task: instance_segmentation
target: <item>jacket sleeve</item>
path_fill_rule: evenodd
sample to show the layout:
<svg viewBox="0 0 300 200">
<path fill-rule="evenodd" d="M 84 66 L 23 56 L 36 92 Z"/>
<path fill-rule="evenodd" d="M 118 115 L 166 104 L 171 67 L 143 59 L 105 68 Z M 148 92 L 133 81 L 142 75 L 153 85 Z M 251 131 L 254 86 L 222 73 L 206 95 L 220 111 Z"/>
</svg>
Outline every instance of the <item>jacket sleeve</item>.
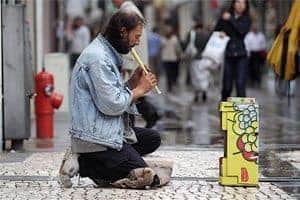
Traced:
<svg viewBox="0 0 300 200">
<path fill-rule="evenodd" d="M 113 116 L 117 116 L 121 115 L 129 108 L 132 101 L 132 93 L 130 89 L 121 84 L 117 73 L 112 69 L 114 67 L 103 61 L 97 61 L 90 65 L 89 69 L 87 72 L 90 82 L 88 85 L 94 102 L 97 108 L 103 113 L 107 115 Z"/>
<path fill-rule="evenodd" d="M 220 20 L 218 20 L 216 25 L 214 29 L 214 31 L 224 31 L 223 28 L 224 21 L 220 18 L 218 19 Z"/>
<path fill-rule="evenodd" d="M 243 18 L 239 21 L 235 20 L 234 17 L 235 16 L 231 16 L 229 20 L 228 21 L 230 25 L 231 23 L 231 25 L 235 31 L 243 37 L 250 31 L 251 25 L 251 21 L 249 17 L 245 16 L 243 16 Z"/>
</svg>

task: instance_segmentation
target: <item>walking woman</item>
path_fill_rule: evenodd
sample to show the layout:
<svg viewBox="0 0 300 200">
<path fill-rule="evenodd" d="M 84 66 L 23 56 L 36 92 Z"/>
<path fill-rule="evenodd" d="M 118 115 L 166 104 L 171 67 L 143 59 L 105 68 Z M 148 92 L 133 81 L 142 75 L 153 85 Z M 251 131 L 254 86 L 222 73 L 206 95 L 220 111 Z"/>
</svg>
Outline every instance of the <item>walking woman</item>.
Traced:
<svg viewBox="0 0 300 200">
<path fill-rule="evenodd" d="M 180 54 L 181 52 L 179 40 L 174 31 L 173 27 L 167 24 L 166 29 L 166 33 L 165 37 L 162 38 L 162 60 L 164 68 L 166 73 L 167 81 L 167 86 L 168 92 L 173 92 L 174 88 L 177 84 L 177 80 L 179 71 L 179 64 Z"/>
<path fill-rule="evenodd" d="M 246 84 L 248 64 L 247 52 L 245 46 L 244 41 L 245 35 L 249 32 L 251 25 L 251 19 L 249 13 L 249 2 L 246 0 L 233 0 L 230 7 L 229 11 L 224 12 L 218 22 L 215 29 L 217 31 L 222 31 L 231 38 L 226 48 L 225 55 L 224 70 L 222 86 L 222 101 L 226 101 L 226 100 L 231 94 L 234 80 L 235 81 L 237 94 L 238 97 L 246 97 Z"/>
</svg>

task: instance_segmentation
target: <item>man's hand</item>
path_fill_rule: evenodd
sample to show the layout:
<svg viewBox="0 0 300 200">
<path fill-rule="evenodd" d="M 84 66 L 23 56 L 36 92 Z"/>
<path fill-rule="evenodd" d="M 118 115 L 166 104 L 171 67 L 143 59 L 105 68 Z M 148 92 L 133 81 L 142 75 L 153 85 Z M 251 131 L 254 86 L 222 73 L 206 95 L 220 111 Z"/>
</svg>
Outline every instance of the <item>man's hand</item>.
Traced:
<svg viewBox="0 0 300 200">
<path fill-rule="evenodd" d="M 134 72 L 133 74 L 128 81 L 128 84 L 131 89 L 132 89 L 136 88 L 139 83 L 140 80 L 144 72 L 142 68 L 143 67 L 138 66 Z M 149 67 L 145 65 L 145 67 L 149 73 L 151 71 Z"/>
<path fill-rule="evenodd" d="M 139 81 L 137 86 L 132 90 L 133 94 L 133 101 L 135 101 L 139 98 L 143 96 L 150 91 L 157 85 L 157 81 L 156 77 L 153 73 L 149 72 L 148 74 L 145 74 L 145 72 L 143 72 L 141 77 Z"/>
<path fill-rule="evenodd" d="M 144 93 L 145 94 L 152 90 L 157 84 L 157 80 L 155 75 L 151 72 L 147 74 L 143 73 L 143 75 L 140 80 L 138 85 L 137 88 L 141 88 Z"/>
<path fill-rule="evenodd" d="M 231 16 L 232 15 L 228 12 L 224 12 L 222 16 L 223 20 L 229 20 Z"/>
<path fill-rule="evenodd" d="M 131 89 L 132 89 L 136 88 L 143 74 L 143 69 L 141 67 L 137 67 L 133 74 L 128 81 L 128 84 Z"/>
<path fill-rule="evenodd" d="M 223 31 L 221 31 L 219 35 L 220 38 L 225 38 L 223 37 L 227 36 L 225 32 Z"/>
</svg>

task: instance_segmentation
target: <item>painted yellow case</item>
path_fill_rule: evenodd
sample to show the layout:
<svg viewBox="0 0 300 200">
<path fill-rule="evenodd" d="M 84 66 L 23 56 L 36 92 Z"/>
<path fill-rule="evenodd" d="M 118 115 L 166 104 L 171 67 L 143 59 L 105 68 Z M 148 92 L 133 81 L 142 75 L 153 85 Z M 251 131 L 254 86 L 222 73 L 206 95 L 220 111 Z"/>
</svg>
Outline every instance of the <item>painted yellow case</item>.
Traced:
<svg viewBox="0 0 300 200">
<path fill-rule="evenodd" d="M 221 129 L 225 131 L 224 144 L 224 157 L 221 157 L 219 161 L 219 169 L 220 171 L 219 184 L 226 186 L 258 186 L 258 180 L 259 176 L 258 167 L 258 150 L 259 114 L 258 105 L 256 103 L 254 98 L 248 98 L 230 97 L 227 102 L 220 102 L 221 122 Z"/>
</svg>

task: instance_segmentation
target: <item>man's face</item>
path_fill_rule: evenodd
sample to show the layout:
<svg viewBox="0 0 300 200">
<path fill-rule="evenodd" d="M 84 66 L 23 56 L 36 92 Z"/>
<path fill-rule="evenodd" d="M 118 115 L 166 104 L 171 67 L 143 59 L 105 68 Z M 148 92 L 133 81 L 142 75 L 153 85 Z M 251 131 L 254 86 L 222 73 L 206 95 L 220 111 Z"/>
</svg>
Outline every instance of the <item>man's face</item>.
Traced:
<svg viewBox="0 0 300 200">
<path fill-rule="evenodd" d="M 120 53 L 125 54 L 129 53 L 129 52 L 134 46 L 139 45 L 140 41 L 140 38 L 142 34 L 143 26 L 140 24 L 139 24 L 132 30 L 128 32 L 124 30 L 122 42 L 120 45 Z"/>
<path fill-rule="evenodd" d="M 142 34 L 143 26 L 139 24 L 136 28 L 130 31 L 128 36 L 129 40 L 129 44 L 131 48 L 137 45 L 139 45 L 140 41 L 140 38 Z"/>
</svg>

